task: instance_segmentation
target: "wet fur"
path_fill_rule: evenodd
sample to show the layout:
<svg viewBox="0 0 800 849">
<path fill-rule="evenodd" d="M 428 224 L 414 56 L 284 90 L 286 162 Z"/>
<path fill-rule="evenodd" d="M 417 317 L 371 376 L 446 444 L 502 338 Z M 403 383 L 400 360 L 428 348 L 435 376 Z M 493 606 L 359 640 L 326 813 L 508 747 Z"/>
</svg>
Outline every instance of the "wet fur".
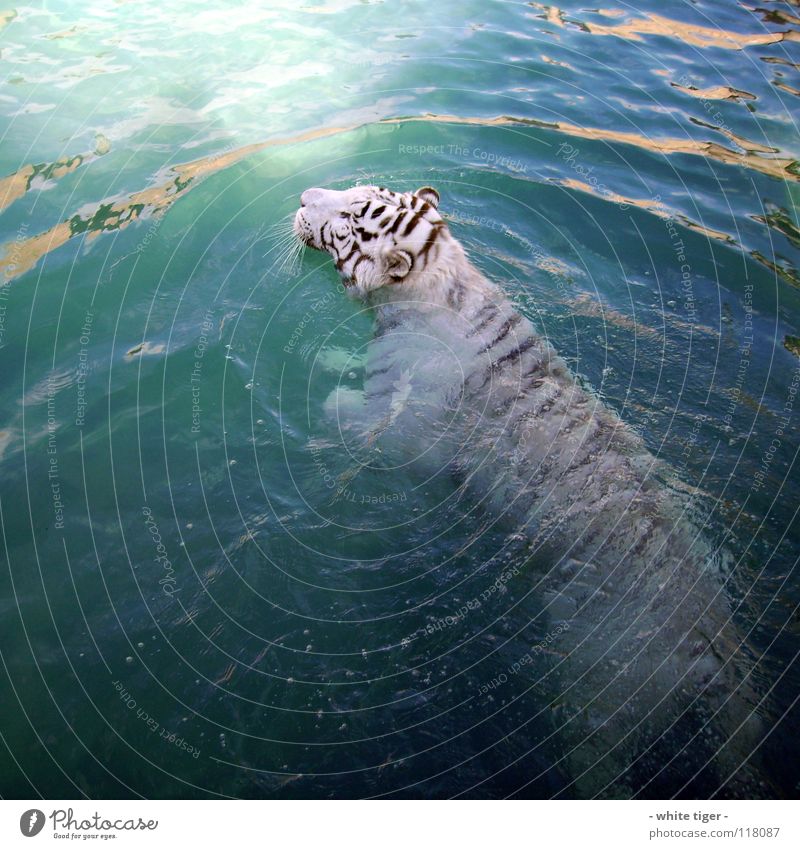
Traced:
<svg viewBox="0 0 800 849">
<path fill-rule="evenodd" d="M 559 700 L 567 769 L 576 795 L 633 795 L 645 775 L 658 776 L 665 761 L 662 752 L 648 774 L 645 767 L 658 739 L 676 761 L 675 781 L 653 785 L 656 793 L 692 793 L 682 785 L 692 773 L 679 749 L 706 752 L 722 796 L 757 794 L 752 765 L 740 766 L 761 737 L 752 691 L 740 670 L 740 645 L 720 576 L 720 555 L 701 533 L 687 498 L 667 486 L 665 473 L 637 435 L 595 396 L 577 383 L 564 362 L 503 293 L 473 265 L 438 213 L 438 195 L 430 188 L 399 194 L 379 187 L 359 187 L 342 193 L 312 189 L 296 219 L 295 230 L 306 245 L 330 251 L 350 293 L 374 305 L 375 331 L 369 349 L 363 395 L 330 398 L 328 406 L 373 444 L 376 439 L 401 454 L 433 441 L 438 449 L 426 461 L 431 469 L 446 467 L 454 471 L 461 487 L 529 540 L 532 559 L 553 621 L 567 623 L 556 644 L 559 659 L 545 675 L 548 693 Z M 325 222 L 344 211 L 352 232 L 333 246 L 322 241 Z M 389 214 L 418 217 L 415 228 L 391 227 Z M 358 244 L 358 232 L 368 232 L 370 237 Z M 371 216 L 378 206 L 383 226 Z"/>
</svg>

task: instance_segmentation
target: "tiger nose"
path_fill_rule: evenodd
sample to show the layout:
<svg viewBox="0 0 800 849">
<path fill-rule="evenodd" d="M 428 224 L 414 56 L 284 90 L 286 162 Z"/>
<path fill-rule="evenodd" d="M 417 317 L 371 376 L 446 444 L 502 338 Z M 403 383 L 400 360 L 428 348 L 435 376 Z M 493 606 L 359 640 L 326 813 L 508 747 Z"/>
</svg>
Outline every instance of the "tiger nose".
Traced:
<svg viewBox="0 0 800 849">
<path fill-rule="evenodd" d="M 320 200 L 324 194 L 324 190 L 317 188 L 310 188 L 302 193 L 300 200 L 301 206 L 312 205 Z"/>
</svg>

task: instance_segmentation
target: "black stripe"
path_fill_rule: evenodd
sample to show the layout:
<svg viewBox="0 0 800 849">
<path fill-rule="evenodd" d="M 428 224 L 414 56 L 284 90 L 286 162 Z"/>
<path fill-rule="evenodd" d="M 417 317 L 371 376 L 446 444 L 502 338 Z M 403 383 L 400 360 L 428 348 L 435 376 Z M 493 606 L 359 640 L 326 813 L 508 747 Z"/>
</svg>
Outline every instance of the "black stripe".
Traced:
<svg viewBox="0 0 800 849">
<path fill-rule="evenodd" d="M 443 226 L 441 223 L 437 223 L 432 226 L 431 231 L 419 254 L 420 259 L 425 260 L 429 252 L 433 246 Z"/>
<path fill-rule="evenodd" d="M 519 358 L 523 353 L 531 348 L 536 342 L 536 336 L 530 336 L 515 348 L 508 352 L 497 360 L 493 362 L 491 368 L 495 370 L 499 369 L 505 362 L 512 362 Z"/>
<path fill-rule="evenodd" d="M 480 354 L 484 353 L 492 348 L 505 338 L 508 334 L 512 327 L 519 323 L 521 319 L 520 313 L 513 313 L 502 325 L 498 334 L 493 341 L 485 345 L 478 353 Z"/>
<path fill-rule="evenodd" d="M 488 303 L 483 306 L 473 318 L 473 320 L 478 319 L 488 311 L 491 313 L 477 325 L 475 325 L 467 332 L 466 336 L 469 337 L 475 335 L 485 328 L 497 315 L 499 311 L 496 305 L 492 303 Z"/>
<path fill-rule="evenodd" d="M 447 296 L 448 305 L 455 309 L 459 309 L 463 303 L 465 295 L 464 284 L 457 280 L 448 291 Z"/>
<path fill-rule="evenodd" d="M 361 262 L 368 259 L 368 257 L 362 253 L 356 261 L 353 266 L 350 273 L 353 277 L 357 268 Z"/>
<path fill-rule="evenodd" d="M 331 232 L 331 237 L 332 243 L 340 249 L 347 247 L 354 238 L 352 232 L 348 231 L 343 235 L 340 235 L 336 230 L 332 229 Z"/>
<path fill-rule="evenodd" d="M 408 236 L 415 228 L 419 222 L 419 221 L 423 219 L 424 215 L 423 211 L 417 211 L 413 216 L 401 235 Z"/>
<path fill-rule="evenodd" d="M 385 204 L 376 208 L 371 214 L 370 218 L 374 219 L 381 215 L 386 209 L 386 205 Z"/>
<path fill-rule="evenodd" d="M 545 364 L 544 360 L 537 360 L 531 367 L 529 370 L 522 375 L 523 379 L 531 377 L 536 374 L 542 369 Z"/>
<path fill-rule="evenodd" d="M 392 234 L 395 233 L 405 218 L 407 212 L 403 211 L 399 213 L 399 214 L 390 228 L 389 227 L 388 233 Z"/>
<path fill-rule="evenodd" d="M 347 263 L 356 253 L 360 253 L 360 247 L 355 241 L 350 251 L 347 255 L 342 261 L 343 263 Z"/>
<path fill-rule="evenodd" d="M 383 336 L 389 331 L 401 325 L 403 320 L 396 316 L 388 319 L 379 319 L 376 326 L 375 337 Z"/>
<path fill-rule="evenodd" d="M 358 244 L 354 244 L 353 248 L 347 256 L 347 257 L 338 260 L 336 264 L 337 268 L 341 269 L 353 256 L 355 253 L 359 252 Z"/>
<path fill-rule="evenodd" d="M 484 371 L 484 378 L 480 385 L 473 389 L 473 393 L 480 392 L 486 385 L 494 373 L 500 369 L 505 363 L 512 362 L 518 358 L 536 343 L 536 337 L 532 335 L 515 348 L 490 364 Z M 529 374 L 533 374 L 532 370 Z"/>
<path fill-rule="evenodd" d="M 526 381 L 516 394 L 507 399 L 494 409 L 495 414 L 501 414 L 507 411 L 517 402 L 525 398 L 529 390 L 540 387 L 543 382 L 542 378 L 535 377 Z M 538 412 L 534 415 L 538 416 Z"/>
<path fill-rule="evenodd" d="M 387 365 L 387 366 L 367 372 L 365 376 L 367 380 L 379 375 L 384 374 L 390 371 L 392 367 L 391 365 Z"/>
<path fill-rule="evenodd" d="M 326 228 L 330 229 L 330 225 L 329 222 L 325 222 L 322 227 L 320 233 L 320 241 L 323 246 L 333 245 L 325 236 L 325 230 Z"/>
</svg>

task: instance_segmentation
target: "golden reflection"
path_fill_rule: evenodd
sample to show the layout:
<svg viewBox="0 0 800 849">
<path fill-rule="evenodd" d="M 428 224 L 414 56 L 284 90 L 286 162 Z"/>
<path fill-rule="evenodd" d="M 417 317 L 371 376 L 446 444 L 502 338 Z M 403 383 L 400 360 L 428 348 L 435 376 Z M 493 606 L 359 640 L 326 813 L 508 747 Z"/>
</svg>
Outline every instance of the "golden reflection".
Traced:
<svg viewBox="0 0 800 849">
<path fill-rule="evenodd" d="M 664 218 L 672 217 L 661 202 L 651 199 L 635 199 L 624 196 L 610 190 L 600 190 L 582 181 L 570 178 L 556 181 L 566 188 L 583 192 L 625 206 L 635 206 L 652 212 L 658 216 Z"/>
<path fill-rule="evenodd" d="M 33 268 L 42 256 L 64 244 L 73 236 L 85 233 L 94 234 L 123 228 L 140 217 L 161 214 L 179 197 L 205 177 L 224 169 L 252 154 L 274 147 L 294 145 L 355 130 L 363 125 L 312 130 L 292 137 L 261 142 L 171 167 L 166 181 L 133 194 L 126 200 L 101 202 L 91 214 L 78 214 L 43 233 L 7 244 L 0 262 L 0 274 L 8 281 Z M 533 126 L 557 131 L 573 137 L 627 144 L 653 152 L 667 154 L 679 153 L 704 156 L 717 161 L 750 169 L 776 178 L 795 181 L 800 180 L 800 164 L 793 158 L 761 155 L 775 150 L 739 137 L 721 128 L 744 152 L 735 151 L 717 143 L 673 138 L 651 139 L 635 133 L 583 127 L 563 122 L 549 122 L 505 115 L 492 118 L 463 117 L 452 115 L 428 114 L 384 119 L 379 124 L 397 124 L 421 122 L 484 126 Z M 81 162 L 60 161 L 49 166 L 28 166 L 0 183 L 0 201 L 8 197 L 6 205 L 29 188 L 32 177 L 30 168 L 43 167 L 52 169 L 51 176 L 69 172 L 64 170 L 77 167 Z M 727 239 L 726 235 L 687 221 L 687 226 L 715 238 Z M 649 202 L 615 196 L 621 202 L 647 209 Z M 781 267 L 778 272 L 795 285 L 800 285 L 792 274 Z M 577 181 L 572 187 L 587 189 Z"/>
<path fill-rule="evenodd" d="M 697 98 L 705 100 L 754 100 L 757 98 L 753 94 L 745 91 L 722 85 L 701 89 L 691 86 L 684 86 L 677 83 L 671 83 L 672 87 Z"/>
<path fill-rule="evenodd" d="M 91 236 L 104 231 L 123 229 L 139 217 L 163 213 L 175 200 L 203 178 L 227 167 L 256 152 L 275 146 L 295 144 L 341 133 L 351 128 L 334 127 L 315 130 L 287 139 L 256 143 L 226 152 L 172 167 L 169 179 L 164 183 L 147 188 L 122 201 L 100 203 L 93 213 L 86 215 L 77 214 L 68 220 L 61 222 L 43 233 L 7 244 L 5 253 L 0 261 L 0 275 L 8 281 L 33 268 L 44 255 L 66 243 L 72 236 L 87 233 Z"/>
<path fill-rule="evenodd" d="M 656 328 L 637 320 L 633 317 L 610 307 L 606 304 L 597 300 L 596 295 L 587 292 L 583 292 L 572 298 L 568 298 L 563 301 L 569 308 L 572 314 L 600 320 L 606 324 L 651 340 L 664 340 L 664 328 Z M 670 327 L 679 329 L 688 333 L 699 334 L 716 337 L 717 333 L 714 329 L 698 322 L 686 322 L 673 313 L 667 311 L 661 316 Z"/>
<path fill-rule="evenodd" d="M 800 249 L 800 231 L 791 218 L 787 210 L 780 207 L 774 204 L 765 203 L 766 214 L 763 216 L 752 216 L 755 220 L 772 228 L 783 234 L 796 248 Z"/>
<path fill-rule="evenodd" d="M 747 152 L 770 154 L 779 152 L 778 148 L 761 144 L 750 140 L 736 134 L 723 125 L 708 123 L 690 116 L 689 120 L 696 125 L 721 133 L 743 150 Z"/>
<path fill-rule="evenodd" d="M 771 23 L 783 24 L 784 23 L 800 25 L 800 17 L 779 9 L 770 10 L 762 9 L 756 9 L 762 13 L 764 21 Z M 787 2 L 792 2 L 792 0 L 787 0 Z"/>
<path fill-rule="evenodd" d="M 595 296 L 589 293 L 582 292 L 571 298 L 564 299 L 564 303 L 569 309 L 571 314 L 601 320 L 605 325 L 609 325 L 634 334 L 636 336 L 657 340 L 663 336 L 663 332 L 646 324 L 637 321 L 633 318 L 597 300 Z"/>
<path fill-rule="evenodd" d="M 796 96 L 800 96 L 800 89 L 793 87 L 788 84 L 777 80 L 772 82 L 777 88 L 789 94 Z"/>
<path fill-rule="evenodd" d="M 4 29 L 10 22 L 16 18 L 17 14 L 16 10 L 0 10 L 0 30 Z"/>
<path fill-rule="evenodd" d="M 790 335 L 784 336 L 783 344 L 786 349 L 800 358 L 800 338 Z"/>
<path fill-rule="evenodd" d="M 763 57 L 760 57 L 761 61 L 770 64 L 777 64 L 786 66 L 796 70 L 800 70 L 800 63 L 792 62 L 785 58 L 770 56 Z"/>
<path fill-rule="evenodd" d="M 713 239 L 731 244 L 736 244 L 735 240 L 728 234 L 722 231 L 717 230 L 693 221 L 682 214 L 678 214 L 674 217 L 686 228 L 705 236 Z"/>
<path fill-rule="evenodd" d="M 615 131 L 598 128 L 582 127 L 565 122 L 546 122 L 538 120 L 504 115 L 493 118 L 463 118 L 458 116 L 428 114 L 423 116 L 384 120 L 380 123 L 396 123 L 406 121 L 418 121 L 491 126 L 511 126 L 518 125 L 535 126 L 559 131 L 575 137 L 628 144 L 653 152 L 667 154 L 678 153 L 703 156 L 725 163 L 751 169 L 772 177 L 800 182 L 800 164 L 794 158 L 758 155 L 752 151 L 767 153 L 776 150 L 742 138 L 722 128 L 714 126 L 713 129 L 721 131 L 746 152 L 740 153 L 713 142 L 698 141 L 690 139 L 660 138 L 649 138 L 636 133 Z"/>
<path fill-rule="evenodd" d="M 770 260 L 759 251 L 754 250 L 749 253 L 754 259 L 769 269 L 784 281 L 797 288 L 800 288 L 800 278 L 796 269 L 787 263 L 786 265 L 781 265 Z"/>
<path fill-rule="evenodd" d="M 110 149 L 110 142 L 103 134 L 97 133 L 94 151 L 69 157 L 64 157 L 52 163 L 26 164 L 16 172 L 0 179 L 0 212 L 22 196 L 33 187 L 34 182 L 42 182 L 50 180 L 56 180 L 74 171 L 81 165 L 99 156 L 105 155 Z"/>
<path fill-rule="evenodd" d="M 583 192 L 618 204 L 623 208 L 633 206 L 647 211 L 665 220 L 676 220 L 688 229 L 713 239 L 735 245 L 735 240 L 727 233 L 706 226 L 692 220 L 681 213 L 671 210 L 660 201 L 652 199 L 639 199 L 627 197 L 607 189 L 601 190 L 584 182 L 570 178 L 556 181 L 566 188 Z"/>
<path fill-rule="evenodd" d="M 125 359 L 131 359 L 136 356 L 143 355 L 160 355 L 166 351 L 166 345 L 163 343 L 153 343 L 146 341 L 136 345 L 127 351 L 125 355 Z"/>
<path fill-rule="evenodd" d="M 678 39 L 687 44 L 701 48 L 710 47 L 739 50 L 750 46 L 800 40 L 800 34 L 792 30 L 776 33 L 741 34 L 714 27 L 707 27 L 670 19 L 657 14 L 645 13 L 644 17 L 630 19 L 624 23 L 608 24 L 589 23 L 575 19 L 567 20 L 563 11 L 554 6 L 531 2 L 531 6 L 541 11 L 542 15 L 549 23 L 562 27 L 571 24 L 586 32 L 602 36 L 612 36 L 635 41 L 642 41 L 642 35 L 659 35 Z M 622 10 L 598 9 L 597 13 L 608 18 L 619 18 L 625 14 Z M 787 16 L 785 22 L 796 23 L 793 16 Z"/>
<path fill-rule="evenodd" d="M 0 432 L 0 461 L 2 459 L 7 447 L 12 441 L 13 437 L 12 431 L 3 428 Z"/>
<path fill-rule="evenodd" d="M 577 70 L 573 66 L 566 62 L 554 59 L 542 53 L 541 57 L 542 61 L 549 64 L 565 68 L 573 71 Z"/>
<path fill-rule="evenodd" d="M 578 275 L 583 275 L 583 272 L 578 269 L 572 268 L 563 261 L 553 256 L 541 255 L 537 255 L 534 259 L 534 265 L 538 268 L 554 276 L 566 279 Z"/>
<path fill-rule="evenodd" d="M 71 157 L 66 157 L 49 164 L 25 165 L 19 171 L 0 179 L 0 210 L 4 209 L 21 197 L 30 189 L 34 180 L 38 177 L 44 180 L 49 179 L 56 179 L 77 169 L 84 160 L 83 156 L 79 155 Z"/>
<path fill-rule="evenodd" d="M 77 24 L 70 28 L 43 36 L 49 40 L 58 40 L 66 38 L 74 37 L 79 34 L 81 31 Z"/>
</svg>

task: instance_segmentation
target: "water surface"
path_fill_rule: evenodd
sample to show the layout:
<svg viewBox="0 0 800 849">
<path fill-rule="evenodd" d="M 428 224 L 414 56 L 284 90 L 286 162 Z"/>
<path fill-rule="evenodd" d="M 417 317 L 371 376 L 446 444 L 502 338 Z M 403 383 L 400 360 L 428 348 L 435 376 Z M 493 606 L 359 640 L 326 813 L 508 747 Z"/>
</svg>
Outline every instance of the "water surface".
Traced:
<svg viewBox="0 0 800 849">
<path fill-rule="evenodd" d="M 294 266 L 281 264 L 279 230 L 304 188 L 373 182 L 404 190 L 433 184 L 450 225 L 482 270 L 504 286 L 574 369 L 674 469 L 677 485 L 696 495 L 708 535 L 729 552 L 727 590 L 745 643 L 739 660 L 759 697 L 767 794 L 792 797 L 797 790 L 797 611 L 800 304 L 798 181 L 799 9 L 787 3 L 642 2 L 605 9 L 506 2 L 258 4 L 38 3 L 0 12 L 2 271 L 0 298 L 1 721 L 0 792 L 9 797 L 153 797 L 570 796 L 578 792 L 564 768 L 563 706 L 545 700 L 534 671 L 498 678 L 542 640 L 551 660 L 559 649 L 523 545 L 486 517 L 453 504 L 447 477 L 427 482 L 376 465 L 357 474 L 346 497 L 333 498 L 328 480 L 350 466 L 330 449 L 322 402 L 336 386 L 359 386 L 371 315 L 338 293 L 331 263 L 313 253 Z M 685 752 L 671 764 L 670 741 L 655 735 L 635 774 L 641 796 L 726 794 L 718 775 Z"/>
</svg>

